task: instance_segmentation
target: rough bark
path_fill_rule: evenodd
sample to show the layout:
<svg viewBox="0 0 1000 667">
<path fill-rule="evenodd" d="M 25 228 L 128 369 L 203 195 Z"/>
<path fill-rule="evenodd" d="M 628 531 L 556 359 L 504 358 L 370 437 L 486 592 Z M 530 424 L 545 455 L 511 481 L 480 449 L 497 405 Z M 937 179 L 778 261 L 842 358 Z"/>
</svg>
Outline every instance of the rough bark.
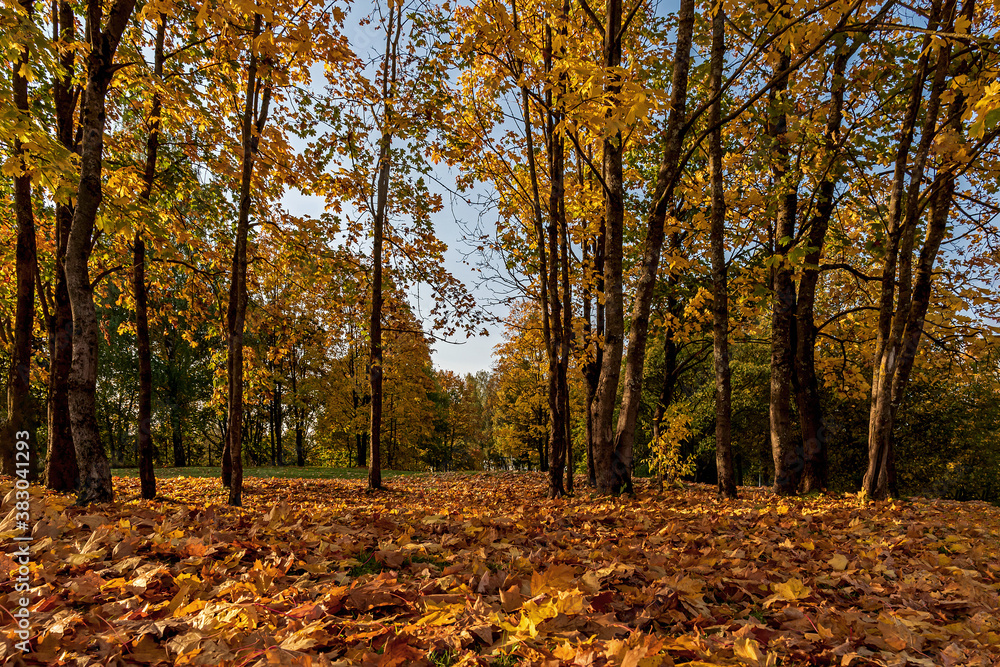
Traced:
<svg viewBox="0 0 1000 667">
<path fill-rule="evenodd" d="M 604 251 L 606 230 L 603 218 L 602 218 L 598 234 L 593 244 L 594 252 L 592 271 L 594 288 L 590 287 L 592 281 L 587 281 L 584 293 L 584 326 L 585 343 L 589 348 L 593 344 L 593 355 L 588 361 L 584 369 L 584 376 L 586 384 L 586 403 L 585 407 L 586 431 L 587 478 L 590 486 L 596 488 L 596 474 L 594 460 L 594 432 L 593 409 L 603 358 L 603 347 L 601 340 L 604 334 L 604 303 L 598 297 L 594 310 L 594 322 L 591 326 L 591 301 L 595 293 L 599 295 L 603 293 Z"/>
<path fill-rule="evenodd" d="M 100 439 L 95 404 L 99 331 L 88 264 L 92 248 L 94 226 L 103 195 L 101 179 L 104 138 L 106 93 L 115 70 L 114 56 L 135 5 L 135 0 L 116 0 L 110 10 L 106 26 L 102 29 L 102 1 L 89 0 L 86 6 L 90 49 L 87 59 L 87 79 L 82 108 L 82 136 L 79 184 L 73 218 L 67 244 L 65 271 L 73 318 L 73 356 L 69 384 L 69 403 L 72 433 L 80 472 L 78 504 L 113 501 L 113 487 L 108 459 Z"/>
<path fill-rule="evenodd" d="M 138 461 L 141 491 L 141 497 L 152 500 L 156 494 L 156 482 L 153 467 L 153 447 L 151 430 L 152 420 L 152 381 L 151 354 L 145 274 L 146 252 L 141 229 L 137 229 L 133 243 L 133 292 L 135 304 L 138 361 L 139 365 L 138 422 Z M 156 176 L 156 163 L 159 146 L 160 115 L 162 103 L 160 92 L 153 92 L 149 134 L 146 145 L 146 158 L 144 168 L 143 189 L 139 199 L 148 206 Z M 166 17 L 161 15 L 157 30 L 154 52 L 154 75 L 158 84 L 163 72 Z"/>
<path fill-rule="evenodd" d="M 950 44 L 943 45 L 939 51 L 917 148 L 911 160 L 910 150 L 917 125 L 929 65 L 930 39 L 928 34 L 917 66 L 901 130 L 901 139 L 897 148 L 888 214 L 888 239 L 883 267 L 879 307 L 878 335 L 874 360 L 868 443 L 868 466 L 862 485 L 863 492 L 871 499 L 885 499 L 891 492 L 892 450 L 891 436 L 893 419 L 892 386 L 897 372 L 908 308 L 906 300 L 910 292 L 908 268 L 912 259 L 912 236 L 918 221 L 918 200 L 927 155 L 933 138 L 950 58 Z M 929 21 L 930 28 L 936 28 L 941 16 L 950 17 L 955 5 L 954 0 L 946 0 L 943 8 L 940 2 L 934 3 Z M 897 308 L 896 291 L 897 281 L 900 287 L 899 304 Z M 909 188 L 905 183 L 909 175 Z"/>
<path fill-rule="evenodd" d="M 14 203 L 17 232 L 15 252 L 16 297 L 12 356 L 7 385 L 7 420 L 0 452 L 0 473 L 14 477 L 18 470 L 24 470 L 17 462 L 27 462 L 27 476 L 34 480 L 37 474 L 37 410 L 30 393 L 30 377 L 35 299 L 35 275 L 37 260 L 29 155 L 21 139 L 18 135 L 14 140 L 14 158 L 19 161 L 18 172 L 14 177 Z M 28 81 L 21 73 L 21 68 L 29 67 L 30 47 L 24 43 L 20 58 L 13 63 L 12 83 L 13 101 L 19 117 L 19 124 L 29 123 Z M 29 22 L 33 20 L 33 4 L 27 0 L 21 0 L 22 21 Z M 28 449 L 15 451 L 17 441 L 28 443 Z"/>
<path fill-rule="evenodd" d="M 632 310 L 631 324 L 628 334 L 627 353 L 622 404 L 614 440 L 614 461 L 619 464 L 607 473 L 612 493 L 632 492 L 633 448 L 636 424 L 640 403 L 650 312 L 664 237 L 667 211 L 671 208 L 674 187 L 681 166 L 680 162 L 686 111 L 688 77 L 695 11 L 695 0 L 682 0 L 679 7 L 677 35 L 674 55 L 670 110 L 666 135 L 666 147 L 659 167 L 653 199 L 655 203 L 649 215 L 638 284 Z"/>
<path fill-rule="evenodd" d="M 68 384 L 72 361 L 72 313 L 64 270 L 66 249 L 74 210 L 67 202 L 57 200 L 55 204 L 55 228 L 54 288 L 52 317 L 49 333 L 50 364 L 47 407 L 48 441 L 45 475 L 47 488 L 58 491 L 76 490 L 79 474 L 70 420 L 68 396 Z M 72 77 L 75 67 L 75 50 L 66 48 L 61 54 L 60 63 L 64 73 L 54 77 L 53 90 L 57 136 L 61 144 L 71 152 L 76 152 L 76 105 L 79 89 L 72 85 Z M 68 2 L 62 1 L 53 10 L 53 38 L 66 44 L 76 41 L 74 15 Z"/>
<path fill-rule="evenodd" d="M 723 178 L 723 161 L 721 115 L 721 91 L 725 53 L 724 13 L 720 2 L 714 7 L 710 70 L 710 94 L 716 98 L 709 111 L 709 125 L 714 128 L 709 137 L 709 158 L 711 177 L 711 209 L 710 238 L 713 290 L 713 351 L 715 382 L 716 414 L 716 460 L 718 492 L 723 497 L 732 499 L 738 497 L 731 439 L 731 376 L 728 335 L 729 322 L 727 268 L 725 254 L 725 228 L 726 206 Z"/>
<path fill-rule="evenodd" d="M 624 190 L 623 183 L 623 137 L 620 131 L 602 141 L 603 155 L 602 159 L 605 201 L 604 219 L 605 225 L 604 268 L 603 286 L 605 311 L 601 366 L 595 393 L 591 408 L 593 426 L 591 446 L 593 450 L 596 488 L 602 493 L 609 494 L 614 492 L 616 481 L 622 478 L 626 463 L 616 458 L 614 443 L 614 414 L 620 378 L 624 339 L 623 255 Z M 621 29 L 622 23 L 622 0 L 607 0 L 603 63 L 608 75 L 604 91 L 608 99 L 615 99 L 620 91 L 621 83 L 614 70 L 621 65 L 622 55 Z"/>
<path fill-rule="evenodd" d="M 395 89 L 399 39 L 402 26 L 401 10 L 391 5 L 387 24 L 385 49 L 382 70 L 383 127 L 379 145 L 379 166 L 373 227 L 373 254 L 371 308 L 369 327 L 370 340 L 369 373 L 371 397 L 371 416 L 369 434 L 370 439 L 368 485 L 369 489 L 381 489 L 381 436 L 383 391 L 382 310 L 383 246 L 390 177 L 393 111 L 393 97 Z"/>
<path fill-rule="evenodd" d="M 548 320 L 546 346 L 549 370 L 548 392 L 549 414 L 549 481 L 548 496 L 553 499 L 566 494 L 564 475 L 568 442 L 568 342 L 569 309 L 568 278 L 560 286 L 561 269 L 566 269 L 565 247 L 562 240 L 566 227 L 564 202 L 565 190 L 565 138 L 558 128 L 562 120 L 558 97 L 564 85 L 563 77 L 559 76 L 555 85 L 546 91 L 546 103 L 547 109 L 545 130 L 550 186 L 548 202 L 547 236 L 537 239 L 539 243 L 547 242 L 549 263 L 547 275 L 540 275 L 540 280 L 547 281 L 548 302 L 542 305 L 548 310 Z M 553 72 L 553 38 L 551 25 L 547 25 L 544 64 L 547 72 Z M 561 19 L 568 14 L 568 3 L 563 2 Z M 559 40 L 565 45 L 565 29 L 560 29 Z"/>
<path fill-rule="evenodd" d="M 770 96 L 768 127 L 772 156 L 771 171 L 778 203 L 775 224 L 775 264 L 772 270 L 772 301 L 769 416 L 771 448 L 775 472 L 774 479 L 774 492 L 779 495 L 791 495 L 797 493 L 802 467 L 802 459 L 796 443 L 791 414 L 792 376 L 794 365 L 793 327 L 796 307 L 792 267 L 787 262 L 787 255 L 792 246 L 795 230 L 797 202 L 797 181 L 790 171 L 789 147 L 787 137 L 787 103 L 785 96 L 788 86 L 788 75 L 779 76 Z M 790 55 L 781 54 L 774 73 L 786 72 L 790 63 Z"/>
<path fill-rule="evenodd" d="M 819 279 L 819 264 L 826 235 L 834 208 L 834 190 L 841 171 L 838 142 L 843 116 L 843 110 L 847 81 L 845 74 L 848 61 L 861 40 L 857 40 L 854 46 L 842 45 L 836 52 L 831 73 L 831 101 L 824 136 L 824 150 L 826 154 L 826 174 L 818 187 L 816 212 L 809 224 L 806 244 L 812 249 L 805 255 L 805 266 L 799 283 L 796 304 L 796 335 L 795 372 L 798 379 L 796 395 L 803 449 L 803 469 L 800 488 L 803 493 L 824 490 L 827 484 L 827 455 L 821 431 L 822 417 L 818 381 L 815 368 L 815 352 L 816 330 L 814 317 L 816 291 Z"/>
<path fill-rule="evenodd" d="M 227 420 L 227 437 L 223 468 L 223 479 L 225 483 L 227 463 L 229 470 L 229 505 L 242 506 L 242 459 L 244 378 L 243 373 L 243 342 L 247 300 L 247 252 L 250 214 L 252 202 L 250 193 L 254 166 L 260 137 L 267 119 L 271 93 L 271 84 L 262 82 L 257 74 L 259 66 L 256 49 L 251 49 L 243 114 L 242 139 L 243 154 L 238 218 L 232 263 L 229 299 L 227 313 L 227 332 L 228 336 L 227 357 L 229 400 Z M 254 18 L 251 43 L 262 33 L 263 22 L 261 15 L 257 14 Z"/>
</svg>

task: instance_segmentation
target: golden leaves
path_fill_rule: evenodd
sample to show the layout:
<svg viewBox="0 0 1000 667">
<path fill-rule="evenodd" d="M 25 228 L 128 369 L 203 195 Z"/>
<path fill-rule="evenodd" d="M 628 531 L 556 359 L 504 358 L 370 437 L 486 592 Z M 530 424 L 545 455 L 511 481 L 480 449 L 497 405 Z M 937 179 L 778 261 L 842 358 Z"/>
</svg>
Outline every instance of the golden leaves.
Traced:
<svg viewBox="0 0 1000 667">
<path fill-rule="evenodd" d="M 160 479 L 161 501 L 137 501 L 137 480 L 116 480 L 124 501 L 88 516 L 51 493 L 34 501 L 53 524 L 44 550 L 33 554 L 49 581 L 35 588 L 39 660 L 88 655 L 98 645 L 102 661 L 142 659 L 161 663 L 235 665 L 255 651 L 255 664 L 420 664 L 432 650 L 470 664 L 508 654 L 528 664 L 625 665 L 636 667 L 691 665 L 770 667 L 779 664 L 861 664 L 887 661 L 905 653 L 912 664 L 988 665 L 1000 657 L 1000 621 L 996 620 L 1000 512 L 991 507 L 921 502 L 859 506 L 851 498 L 773 499 L 767 491 L 744 488 L 744 500 L 718 505 L 712 490 L 698 486 L 655 496 L 640 483 L 637 497 L 610 502 L 584 494 L 556 501 L 544 500 L 544 477 L 536 474 L 442 475 L 392 479 L 389 492 L 359 495 L 357 480 L 247 480 L 246 509 L 225 508 L 225 494 L 215 479 Z"/>
</svg>

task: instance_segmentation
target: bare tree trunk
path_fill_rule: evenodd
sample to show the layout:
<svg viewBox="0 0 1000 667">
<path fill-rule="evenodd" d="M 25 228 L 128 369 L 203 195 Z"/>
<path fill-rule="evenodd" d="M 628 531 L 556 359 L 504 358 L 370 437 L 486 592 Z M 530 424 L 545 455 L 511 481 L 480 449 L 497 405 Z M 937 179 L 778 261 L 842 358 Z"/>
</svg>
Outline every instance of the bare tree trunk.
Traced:
<svg viewBox="0 0 1000 667">
<path fill-rule="evenodd" d="M 819 186 L 816 213 L 810 223 L 807 244 L 812 250 L 805 256 L 805 267 L 798 288 L 796 311 L 796 341 L 795 372 L 798 378 L 798 389 L 796 396 L 803 447 L 804 465 L 801 482 L 801 490 L 806 493 L 825 489 L 827 481 L 826 452 L 821 436 L 822 413 L 815 364 L 815 349 L 816 331 L 814 319 L 815 298 L 819 277 L 819 265 L 826 234 L 834 208 L 834 190 L 839 174 L 839 148 L 837 141 L 843 117 L 842 113 L 847 81 L 845 74 L 848 60 L 857 47 L 841 46 L 836 52 L 831 74 L 831 105 L 824 137 L 827 165 L 826 175 Z"/>
<path fill-rule="evenodd" d="M 151 432 L 152 369 L 145 278 L 145 246 L 141 230 L 137 229 L 133 245 L 133 288 L 136 312 L 137 346 L 139 366 L 138 423 L 138 462 L 142 498 L 151 499 L 156 496 L 156 482 L 153 467 L 153 446 Z M 140 198 L 145 204 L 149 203 L 156 175 L 156 163 L 159 145 L 160 114 L 162 102 L 159 92 L 154 92 L 150 120 L 150 131 L 147 140 L 143 190 Z M 166 17 L 161 14 L 156 36 L 154 52 L 154 74 L 158 85 L 163 73 Z"/>
<path fill-rule="evenodd" d="M 87 0 L 88 39 L 91 48 L 87 58 L 88 70 L 82 112 L 82 143 L 79 186 L 67 248 L 65 272 L 73 316 L 73 357 L 69 385 L 69 403 L 73 438 L 80 470 L 78 503 L 109 502 L 114 497 L 110 469 L 97 424 L 95 404 L 99 330 L 88 266 L 96 217 L 103 196 L 101 180 L 106 93 L 115 70 L 114 56 L 134 8 L 135 0 L 115 0 L 108 17 L 106 28 L 102 29 L 102 1 Z"/>
<path fill-rule="evenodd" d="M 555 85 L 546 91 L 547 112 L 545 130 L 549 163 L 550 188 L 548 206 L 548 274 L 539 277 L 547 282 L 548 303 L 542 305 L 549 311 L 546 347 L 549 365 L 549 483 L 548 496 L 552 498 L 563 497 L 566 492 L 564 484 L 565 460 L 568 447 L 568 341 L 569 310 L 568 279 L 563 281 L 563 289 L 560 297 L 560 269 L 567 270 L 565 253 L 560 256 L 560 248 L 566 251 L 561 241 L 566 228 L 564 201 L 565 191 L 565 137 L 559 128 L 563 114 L 557 109 L 564 81 L 560 75 Z M 547 24 L 544 57 L 546 73 L 553 72 L 553 39 L 551 25 Z M 568 3 L 564 2 L 561 11 L 559 40 L 561 44 L 566 44 L 565 21 L 561 20 L 568 15 Z"/>
<path fill-rule="evenodd" d="M 605 189 L 605 209 L 604 286 L 605 327 L 600 371 L 592 405 L 592 441 L 596 488 L 599 492 L 607 494 L 613 493 L 625 463 L 615 458 L 614 427 L 614 413 L 621 372 L 624 338 L 623 259 L 624 192 L 623 181 L 623 137 L 620 131 L 603 140 L 603 174 Z M 611 100 L 617 99 L 621 88 L 621 80 L 613 71 L 621 65 L 622 55 L 622 0 L 606 0 L 606 18 L 603 61 L 607 76 L 604 92 Z"/>
<path fill-rule="evenodd" d="M 731 376 L 728 334 L 729 325 L 727 268 L 725 254 L 725 228 L 726 206 L 723 176 L 723 162 L 721 114 L 721 92 L 725 54 L 725 17 L 721 2 L 713 7 L 713 26 L 710 67 L 710 95 L 715 97 L 709 113 L 709 125 L 713 127 L 709 140 L 709 157 L 711 177 L 712 197 L 710 237 L 713 286 L 713 352 L 715 379 L 716 417 L 716 459 L 718 492 L 723 497 L 733 499 L 738 497 L 731 439 Z"/>
<path fill-rule="evenodd" d="M 910 279 L 909 268 L 912 261 L 912 240 L 918 220 L 918 202 L 926 158 L 933 138 L 950 59 L 950 43 L 940 48 L 919 142 L 909 170 L 909 192 L 904 196 L 905 180 L 928 68 L 930 36 L 928 34 L 918 63 L 902 127 L 902 135 L 897 151 L 889 207 L 888 236 L 879 306 L 879 325 L 874 362 L 868 445 L 869 452 L 868 467 L 861 488 L 870 499 L 884 499 L 890 495 L 892 463 L 893 386 L 901 353 L 900 347 L 909 313 Z M 946 0 L 943 10 L 939 0 L 934 3 L 928 25 L 935 30 L 941 17 L 945 17 L 945 25 L 951 26 L 956 0 Z M 897 307 L 895 289 L 898 281 L 900 292 Z"/>
<path fill-rule="evenodd" d="M 584 324 L 585 344 L 588 350 L 593 344 L 593 357 L 587 360 L 584 370 L 586 385 L 586 403 L 585 408 L 586 434 L 587 476 L 589 485 L 596 488 L 596 475 L 594 459 L 594 432 L 593 409 L 603 358 L 603 346 L 600 341 L 604 334 L 604 304 L 602 299 L 598 298 L 594 310 L 594 324 L 591 328 L 591 301 L 593 292 L 599 295 L 603 293 L 604 253 L 606 231 L 603 218 L 598 235 L 594 242 L 594 256 L 592 270 L 594 288 L 590 287 L 592 281 L 587 280 L 584 295 Z M 584 249 L 588 246 L 585 242 Z"/>
<path fill-rule="evenodd" d="M 47 488 L 58 491 L 76 490 L 79 473 L 71 426 L 68 397 L 68 384 L 72 361 L 73 329 L 72 314 L 64 267 L 68 238 L 74 213 L 69 203 L 57 201 L 55 205 L 56 229 L 55 233 L 54 302 L 50 332 L 50 363 L 48 393 L 48 451 L 45 474 Z M 75 50 L 67 48 L 61 50 L 60 63 L 64 71 L 61 76 L 57 74 L 53 83 L 53 93 L 58 139 L 70 152 L 77 152 L 76 133 L 76 100 L 80 90 L 71 83 L 75 65 Z M 53 10 L 53 40 L 68 44 L 75 41 L 74 13 L 69 3 L 63 0 Z"/>
<path fill-rule="evenodd" d="M 568 372 L 570 360 L 570 352 L 573 341 L 572 292 L 569 274 L 570 253 L 569 249 L 568 226 L 565 208 L 565 198 L 560 201 L 561 232 L 560 249 L 562 268 L 562 276 L 564 311 L 562 356 L 560 362 L 564 385 L 562 410 L 564 418 L 565 436 L 565 492 L 573 494 L 574 480 L 572 438 L 572 426 Z"/>
<path fill-rule="evenodd" d="M 369 373 L 371 393 L 370 449 L 368 487 L 374 489 L 382 489 L 380 447 L 381 447 L 383 359 L 381 318 L 382 314 L 383 243 L 390 177 L 392 133 L 390 128 L 393 121 L 393 98 L 395 89 L 399 39 L 402 28 L 401 9 L 390 6 L 386 35 L 386 40 L 382 76 L 382 95 L 384 106 L 383 130 L 380 140 L 379 167 L 374 222 L 371 312 L 369 327 L 370 339 Z"/>
<path fill-rule="evenodd" d="M 254 47 L 250 52 L 246 93 L 243 114 L 242 141 L 243 153 L 239 213 L 232 265 L 229 300 L 227 313 L 229 401 L 226 449 L 223 466 L 223 481 L 225 481 L 227 461 L 229 465 L 229 505 L 242 506 L 242 462 L 243 410 L 243 348 L 244 328 L 247 304 L 247 253 L 251 199 L 250 191 L 255 160 L 261 134 L 267 119 L 271 93 L 271 83 L 264 84 L 259 80 L 257 51 Z M 261 15 L 255 14 L 251 45 L 262 32 L 263 23 Z"/>
<path fill-rule="evenodd" d="M 632 315 L 628 338 L 623 398 L 614 441 L 614 469 L 611 473 L 611 491 L 632 493 L 633 448 L 636 424 L 640 404 L 646 346 L 648 338 L 649 316 L 664 237 L 666 215 L 673 198 L 674 185 L 678 181 L 686 110 L 687 89 L 694 21 L 694 0 L 682 0 L 679 9 L 676 47 L 674 56 L 670 111 L 666 136 L 666 149 L 659 167 L 653 199 L 655 203 L 648 218 L 640 275 L 632 310 Z"/>
<path fill-rule="evenodd" d="M 19 469 L 24 470 L 15 460 L 21 461 L 21 455 L 27 456 L 27 478 L 34 480 L 37 476 L 37 409 L 30 393 L 30 373 L 32 354 L 32 333 L 34 318 L 35 277 L 37 254 L 32 199 L 30 165 L 27 149 L 19 136 L 14 136 L 14 155 L 19 164 L 14 180 L 14 198 L 17 235 L 15 254 L 16 296 L 14 331 L 14 343 L 7 386 L 7 421 L 3 441 L 0 445 L 0 470 L 4 475 L 15 476 Z M 18 110 L 18 123 L 29 123 L 28 82 L 22 71 L 29 67 L 30 47 L 24 43 L 20 58 L 13 63 L 12 83 L 14 107 Z M 33 21 L 33 4 L 28 0 L 21 0 L 22 22 Z M 27 442 L 28 450 L 15 450 L 15 442 Z"/>
<path fill-rule="evenodd" d="M 793 327 L 795 312 L 795 293 L 792 267 L 787 264 L 787 256 L 793 242 L 797 204 L 797 180 L 791 172 L 787 132 L 787 101 L 784 96 L 788 88 L 788 75 L 779 78 L 770 95 L 768 133 L 771 140 L 772 162 L 771 169 L 778 205 L 775 228 L 776 253 L 780 262 L 773 268 L 772 289 L 772 315 L 769 410 L 771 447 L 775 472 L 774 479 L 774 492 L 779 495 L 791 495 L 797 492 L 803 463 L 795 443 L 791 414 L 792 377 L 794 365 Z M 790 62 L 790 55 L 781 54 L 774 73 L 787 72 Z"/>
</svg>

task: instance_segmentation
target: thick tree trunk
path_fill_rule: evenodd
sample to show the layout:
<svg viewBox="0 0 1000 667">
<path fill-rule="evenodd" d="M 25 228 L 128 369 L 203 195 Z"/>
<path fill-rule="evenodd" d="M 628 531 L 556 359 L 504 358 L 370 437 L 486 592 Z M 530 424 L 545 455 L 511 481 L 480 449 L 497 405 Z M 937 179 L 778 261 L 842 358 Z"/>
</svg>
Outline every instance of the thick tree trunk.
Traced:
<svg viewBox="0 0 1000 667">
<path fill-rule="evenodd" d="M 250 56 L 243 118 L 242 137 L 243 155 L 238 220 L 232 265 L 227 320 L 228 346 L 227 353 L 229 400 L 226 450 L 223 465 L 223 481 L 225 482 L 228 462 L 229 474 L 229 505 L 242 506 L 242 482 L 243 476 L 242 453 L 244 385 L 243 372 L 244 327 L 248 297 L 247 292 L 247 252 L 251 203 L 251 182 L 260 137 L 267 119 L 271 92 L 270 84 L 263 85 L 258 78 L 257 49 L 253 48 Z M 256 13 L 251 38 L 252 44 L 262 32 L 262 16 Z"/>
<path fill-rule="evenodd" d="M 140 228 L 136 232 L 133 244 L 133 288 L 136 316 L 137 346 L 139 370 L 138 419 L 138 463 L 142 498 L 151 499 L 156 496 L 156 482 L 153 467 L 153 447 L 151 430 L 152 414 L 152 380 L 150 339 L 147 308 L 147 295 L 145 281 L 145 245 Z M 156 163 L 159 145 L 161 98 L 159 92 L 154 92 L 150 120 L 150 130 L 147 140 L 143 190 L 140 198 L 145 204 L 149 203 L 156 175 Z M 154 74 L 158 84 L 163 72 L 166 17 L 161 15 L 157 31 L 154 52 Z"/>
<path fill-rule="evenodd" d="M 674 56 L 670 114 L 666 135 L 666 148 L 659 167 L 653 199 L 655 203 L 649 216 L 638 285 L 636 291 L 628 337 L 623 399 L 614 441 L 614 460 L 617 464 L 612 474 L 612 492 L 632 492 L 631 478 L 636 422 L 640 405 L 646 347 L 648 336 L 649 316 L 665 232 L 665 219 L 672 202 L 674 186 L 679 178 L 681 150 L 683 138 L 682 129 L 685 123 L 688 76 L 694 21 L 694 0 L 682 0 L 679 9 L 676 47 Z"/>
<path fill-rule="evenodd" d="M 30 393 L 30 379 L 37 257 L 31 187 L 30 163 L 25 145 L 19 136 L 14 139 L 14 155 L 19 164 L 14 180 L 14 198 L 17 235 L 15 254 L 16 296 L 14 331 L 14 343 L 7 385 L 7 417 L 6 428 L 0 448 L 0 472 L 14 477 L 20 469 L 30 480 L 37 478 L 37 409 Z M 18 124 L 29 124 L 28 82 L 21 70 L 29 67 L 30 49 L 26 43 L 18 60 L 13 63 L 12 83 L 14 107 L 18 110 Z M 24 12 L 21 20 L 27 22 L 33 21 L 33 4 L 28 0 L 22 0 L 20 11 Z M 28 450 L 15 450 L 15 442 L 27 442 Z"/>
<path fill-rule="evenodd" d="M 605 189 L 605 211 L 604 284 L 605 326 L 600 372 L 591 408 L 593 425 L 592 442 L 596 488 L 601 493 L 610 494 L 615 492 L 618 481 L 625 478 L 627 472 L 626 463 L 616 457 L 614 438 L 614 415 L 621 372 L 624 338 L 623 257 L 624 194 L 623 179 L 623 137 L 620 131 L 603 140 L 603 173 Z M 616 99 L 620 92 L 621 81 L 614 72 L 622 63 L 622 43 L 620 34 L 622 23 L 622 0 L 607 0 L 603 63 L 608 76 L 604 92 L 611 100 Z"/>
<path fill-rule="evenodd" d="M 772 143 L 772 174 L 778 205 L 775 226 L 776 259 L 779 263 L 773 268 L 772 287 L 772 314 L 769 417 L 771 447 L 774 466 L 774 492 L 779 495 L 791 495 L 797 492 L 802 469 L 802 459 L 796 445 L 791 412 L 792 376 L 794 365 L 793 326 L 796 306 L 792 267 L 787 264 L 787 256 L 793 242 L 797 204 L 797 180 L 789 170 L 790 164 L 788 141 L 785 135 L 788 129 L 785 93 L 788 87 L 788 75 L 779 78 L 770 96 L 768 134 Z M 790 63 L 790 56 L 782 53 L 774 73 L 787 71 Z"/>
<path fill-rule="evenodd" d="M 65 269 L 73 316 L 73 356 L 69 385 L 69 403 L 73 438 L 80 470 L 78 504 L 113 501 L 113 488 L 108 460 L 100 438 L 95 404 L 99 331 L 88 264 L 92 246 L 94 225 L 103 194 L 101 181 L 106 93 L 115 69 L 114 55 L 134 8 L 135 0 L 116 0 L 109 14 L 106 28 L 102 30 L 102 1 L 89 0 L 87 7 L 90 48 L 86 88 L 83 100 L 80 180 L 67 248 Z"/>
<path fill-rule="evenodd" d="M 737 497 L 736 475 L 733 466 L 733 454 L 731 440 L 731 376 L 728 335 L 729 322 L 727 270 L 725 252 L 725 227 L 726 207 L 723 177 L 723 161 L 721 115 L 721 91 L 725 53 L 724 14 L 721 2 L 713 7 L 713 30 L 710 67 L 710 94 L 716 97 L 709 114 L 709 125 L 713 127 L 709 140 L 709 156 L 712 192 L 710 239 L 713 287 L 713 352 L 715 379 L 716 417 L 716 459 L 718 492 L 723 497 L 733 499 Z"/>
</svg>

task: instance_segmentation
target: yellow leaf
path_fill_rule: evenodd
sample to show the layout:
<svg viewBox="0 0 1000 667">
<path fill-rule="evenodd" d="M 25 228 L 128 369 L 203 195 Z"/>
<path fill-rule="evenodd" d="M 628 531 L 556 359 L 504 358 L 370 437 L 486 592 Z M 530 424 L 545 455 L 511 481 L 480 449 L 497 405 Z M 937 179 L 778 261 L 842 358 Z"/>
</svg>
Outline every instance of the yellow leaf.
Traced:
<svg viewBox="0 0 1000 667">
<path fill-rule="evenodd" d="M 793 578 L 783 583 L 772 584 L 774 594 L 764 601 L 765 606 L 769 606 L 776 601 L 793 601 L 805 598 L 811 595 L 811 589 L 805 586 L 801 580 L 797 578 Z"/>
<path fill-rule="evenodd" d="M 848 560 L 843 554 L 837 554 L 831 558 L 828 563 L 832 568 L 838 571 L 842 571 L 846 569 L 848 564 Z"/>
<path fill-rule="evenodd" d="M 744 637 L 736 640 L 734 644 L 734 650 L 737 656 L 749 662 L 754 665 L 762 665 L 765 661 L 765 656 L 761 651 L 756 640 L 752 638 Z"/>
</svg>

